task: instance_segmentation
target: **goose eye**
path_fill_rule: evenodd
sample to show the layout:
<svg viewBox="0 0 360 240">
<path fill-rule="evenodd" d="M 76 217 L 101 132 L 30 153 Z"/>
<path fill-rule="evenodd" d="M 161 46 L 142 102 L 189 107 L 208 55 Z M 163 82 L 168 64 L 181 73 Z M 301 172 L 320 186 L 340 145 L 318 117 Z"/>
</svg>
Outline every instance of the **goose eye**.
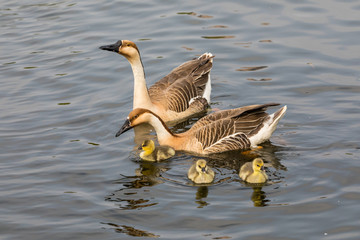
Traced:
<svg viewBox="0 0 360 240">
<path fill-rule="evenodd" d="M 260 167 L 260 165 L 257 165 L 257 167 Z"/>
</svg>

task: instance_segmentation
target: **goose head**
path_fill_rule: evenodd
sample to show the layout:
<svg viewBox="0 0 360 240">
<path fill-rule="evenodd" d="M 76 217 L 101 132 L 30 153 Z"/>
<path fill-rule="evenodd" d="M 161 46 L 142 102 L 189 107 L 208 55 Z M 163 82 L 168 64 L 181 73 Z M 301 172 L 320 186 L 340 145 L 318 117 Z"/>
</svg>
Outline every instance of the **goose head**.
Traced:
<svg viewBox="0 0 360 240">
<path fill-rule="evenodd" d="M 150 121 L 150 119 L 154 113 L 146 109 L 138 108 L 136 108 L 130 112 L 127 118 L 121 128 L 116 134 L 116 137 L 120 136 L 120 135 L 129 130 L 143 123 L 146 123 Z"/>
<path fill-rule="evenodd" d="M 260 158 L 255 158 L 252 163 L 252 167 L 255 172 L 265 171 L 264 170 L 264 163 L 262 159 Z"/>
<path fill-rule="evenodd" d="M 133 60 L 140 59 L 140 53 L 135 43 L 129 40 L 120 40 L 113 44 L 107 45 L 106 45 L 99 47 L 100 49 L 114 52 L 118 53 L 122 55 L 126 58 L 127 58 L 129 62 L 132 62 Z"/>
<path fill-rule="evenodd" d="M 196 170 L 199 174 L 203 173 L 207 173 L 208 171 L 207 162 L 205 160 L 201 159 L 197 161 L 196 164 Z"/>
<path fill-rule="evenodd" d="M 143 142 L 141 146 L 142 150 L 145 151 L 146 154 L 151 154 L 155 149 L 155 145 L 154 141 L 150 140 L 147 140 L 143 141 Z"/>
</svg>

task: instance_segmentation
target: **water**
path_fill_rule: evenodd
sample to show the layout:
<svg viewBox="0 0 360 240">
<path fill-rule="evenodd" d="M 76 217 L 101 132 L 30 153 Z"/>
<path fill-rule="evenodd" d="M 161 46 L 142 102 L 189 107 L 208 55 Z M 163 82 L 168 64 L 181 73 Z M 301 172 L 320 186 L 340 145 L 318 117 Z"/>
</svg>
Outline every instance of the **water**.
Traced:
<svg viewBox="0 0 360 240">
<path fill-rule="evenodd" d="M 1 93 L 0 143 L 1 148 L 0 179 L 0 239 L 126 239 L 155 237 L 165 239 L 358 239 L 360 235 L 359 207 L 360 191 L 359 137 L 360 89 L 359 85 L 360 43 L 360 1 L 353 0 L 307 1 L 196 1 L 188 2 L 151 0 L 147 1 L 97 2 L 99 1 L 3 1 L 0 8 L 1 32 L 0 45 Z M 216 173 L 215 183 L 207 186 L 194 186 L 186 177 L 186 171 L 197 157 L 180 152 L 170 160 L 159 163 L 147 163 L 139 160 L 133 130 L 117 138 L 113 137 L 132 107 L 133 80 L 130 66 L 124 58 L 116 54 L 99 50 L 99 46 L 113 43 L 120 39 L 129 39 L 136 42 L 141 52 L 149 86 L 180 64 L 207 51 L 215 55 L 212 77 L 212 109 L 225 109 L 257 103 L 278 102 L 289 108 L 270 141 L 255 153 L 265 159 L 270 182 L 261 187 L 249 186 L 240 181 L 237 172 L 242 163 L 251 160 L 251 156 L 235 153 L 206 158 Z M 182 132 L 197 120 L 193 119 L 172 129 Z"/>
</svg>

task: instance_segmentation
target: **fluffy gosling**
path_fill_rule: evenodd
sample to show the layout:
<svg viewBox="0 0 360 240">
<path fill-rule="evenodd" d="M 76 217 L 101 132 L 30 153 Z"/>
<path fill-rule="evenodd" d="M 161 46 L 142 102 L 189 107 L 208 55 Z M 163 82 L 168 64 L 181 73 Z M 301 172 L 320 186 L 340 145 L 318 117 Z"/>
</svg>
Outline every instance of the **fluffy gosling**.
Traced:
<svg viewBox="0 0 360 240">
<path fill-rule="evenodd" d="M 215 174 L 213 170 L 209 167 L 208 168 L 207 163 L 205 160 L 201 159 L 200 160 L 193 164 L 188 171 L 188 178 L 194 182 L 199 184 L 204 183 L 211 183 L 214 179 Z"/>
<path fill-rule="evenodd" d="M 144 140 L 140 148 L 140 149 L 144 150 L 140 153 L 140 156 L 143 160 L 157 162 L 155 161 L 159 161 L 167 159 L 175 155 L 175 151 L 173 148 L 166 146 L 161 146 L 155 147 L 155 143 L 151 140 Z"/>
<path fill-rule="evenodd" d="M 268 177 L 265 171 L 264 170 L 264 163 L 262 159 L 260 158 L 255 158 L 252 162 L 248 162 L 243 165 L 240 169 L 240 171 L 239 175 L 241 179 L 247 182 L 252 183 L 263 183 L 267 181 Z"/>
</svg>

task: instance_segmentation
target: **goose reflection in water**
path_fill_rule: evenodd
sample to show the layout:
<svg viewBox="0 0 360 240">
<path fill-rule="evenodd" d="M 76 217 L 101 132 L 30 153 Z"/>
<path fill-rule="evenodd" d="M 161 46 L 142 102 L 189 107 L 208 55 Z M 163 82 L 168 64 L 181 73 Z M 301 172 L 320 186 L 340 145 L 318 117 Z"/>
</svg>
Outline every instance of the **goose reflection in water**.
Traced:
<svg viewBox="0 0 360 240">
<path fill-rule="evenodd" d="M 162 167 L 158 167 L 156 164 L 144 162 L 145 163 L 141 163 L 139 168 L 135 170 L 135 176 L 124 176 L 118 180 L 114 181 L 114 183 L 122 185 L 122 187 L 108 195 L 104 200 L 111 202 L 115 202 L 118 207 L 123 210 L 132 210 L 145 208 L 154 206 L 159 203 L 153 199 L 140 196 L 133 191 L 140 192 L 141 188 L 145 187 L 146 192 L 146 187 L 153 186 L 164 182 L 161 177 L 161 171 L 166 171 L 169 169 Z M 128 230 L 130 229 L 124 228 Z"/>
<path fill-rule="evenodd" d="M 139 237 L 144 237 L 157 238 L 161 236 L 156 234 L 135 228 L 131 226 L 124 225 L 120 225 L 113 223 L 101 223 L 107 225 L 115 230 L 116 232 L 121 233 L 127 234 L 128 236 Z"/>
<path fill-rule="evenodd" d="M 122 184 L 123 184 L 123 186 L 129 189 L 134 188 L 140 188 L 145 187 L 152 186 L 163 183 L 164 182 L 161 177 L 161 173 L 166 171 L 169 169 L 165 167 L 160 167 L 156 164 L 154 164 L 151 162 L 142 162 L 139 164 L 139 168 L 135 169 L 135 176 L 129 176 L 121 175 L 124 177 L 120 179 L 113 182 L 115 183 Z"/>
<path fill-rule="evenodd" d="M 140 178 L 141 182 L 145 183 L 147 187 L 148 186 L 151 186 L 163 183 L 164 182 L 161 178 L 161 173 L 166 171 L 169 169 L 165 167 L 160 167 L 156 164 L 154 164 L 150 162 L 142 162 L 141 164 L 140 162 L 140 167 L 135 170 L 135 174 Z"/>
</svg>

